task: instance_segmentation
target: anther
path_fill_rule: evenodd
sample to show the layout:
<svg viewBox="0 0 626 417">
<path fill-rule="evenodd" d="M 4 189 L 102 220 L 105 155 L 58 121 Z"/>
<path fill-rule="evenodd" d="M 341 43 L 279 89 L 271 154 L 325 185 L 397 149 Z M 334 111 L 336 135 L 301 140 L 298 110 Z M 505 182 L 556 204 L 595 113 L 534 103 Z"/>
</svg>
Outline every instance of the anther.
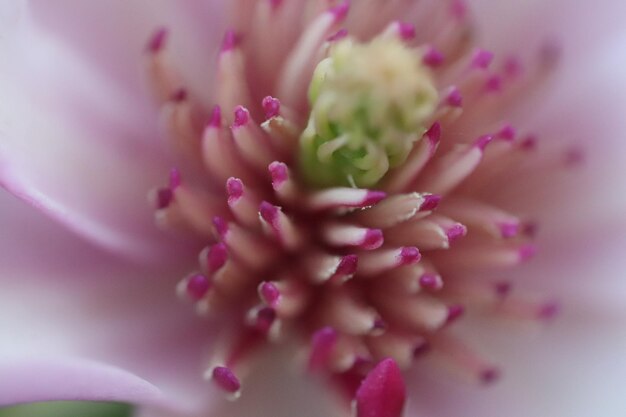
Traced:
<svg viewBox="0 0 626 417">
<path fill-rule="evenodd" d="M 266 96 L 262 101 L 262 106 L 265 113 L 266 120 L 280 115 L 280 109 L 281 105 L 278 99 L 271 96 Z"/>
<path fill-rule="evenodd" d="M 152 53 L 156 53 L 162 50 L 165 45 L 166 39 L 167 41 L 168 32 L 166 28 L 158 28 L 155 32 L 150 39 L 146 47 L 147 51 Z"/>
<path fill-rule="evenodd" d="M 235 49 L 238 45 L 240 41 L 240 36 L 233 30 L 227 30 L 224 36 L 224 37 L 222 45 L 222 52 L 226 52 Z"/>
<path fill-rule="evenodd" d="M 196 274 L 187 278 L 186 283 L 185 290 L 187 296 L 193 301 L 198 301 L 204 297 L 207 293 L 211 287 L 211 283 L 207 277 L 201 274 Z"/>
<path fill-rule="evenodd" d="M 211 377 L 217 386 L 226 393 L 231 395 L 233 398 L 237 398 L 239 395 L 241 387 L 240 381 L 232 371 L 228 367 L 220 366 L 216 366 L 211 373 Z"/>
</svg>

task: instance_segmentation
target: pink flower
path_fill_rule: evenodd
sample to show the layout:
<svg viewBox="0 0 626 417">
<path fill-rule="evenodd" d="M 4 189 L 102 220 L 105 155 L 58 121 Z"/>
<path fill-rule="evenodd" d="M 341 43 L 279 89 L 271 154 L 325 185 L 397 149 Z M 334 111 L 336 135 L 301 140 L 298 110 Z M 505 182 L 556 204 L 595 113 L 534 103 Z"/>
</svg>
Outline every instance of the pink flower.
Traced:
<svg viewBox="0 0 626 417">
<path fill-rule="evenodd" d="M 462 1 L 416 2 L 418 26 L 392 23 L 410 17 L 409 2 L 367 3 L 319 2 L 235 2 L 234 21 L 226 18 L 225 2 L 112 1 L 107 3 L 10 1 L 0 6 L 0 88 L 0 182 L 9 191 L 84 238 L 79 238 L 25 206 L 3 196 L 2 306 L 0 356 L 0 404 L 62 399 L 127 401 L 142 406 L 143 413 L 205 414 L 210 407 L 224 414 L 320 415 L 336 404 L 311 380 L 286 371 L 295 350 L 276 345 L 262 362 L 233 349 L 251 347 L 251 343 L 230 343 L 244 335 L 263 345 L 290 324 L 303 335 L 288 340 L 307 344 L 309 369 L 328 387 L 351 386 L 358 416 L 400 416 L 406 390 L 397 366 L 413 369 L 406 374 L 410 415 L 615 415 L 625 407 L 617 388 L 623 376 L 622 286 L 624 225 L 619 161 L 625 84 L 621 83 L 626 33 L 619 29 L 625 5 L 607 0 L 591 4 L 474 2 L 480 44 L 488 50 L 463 49 L 470 33 L 469 13 Z M 556 305 L 509 294 L 510 280 L 523 289 L 560 297 L 566 313 L 536 340 L 481 315 L 456 322 L 468 304 L 534 322 L 554 314 Z M 363 110 L 378 142 L 359 142 L 359 164 L 331 164 L 335 150 L 347 146 L 336 133 L 350 130 Z M 457 383 L 427 358 L 413 363 L 412 354 L 427 347 L 438 353 L 444 364 L 474 381 L 491 382 L 498 373 L 493 363 L 501 364 L 505 376 L 487 389 Z M 535 229 L 526 218 L 538 223 L 538 260 L 496 279 L 481 267 L 521 263 L 535 251 L 528 242 Z M 423 71 L 417 83 L 381 84 L 381 73 L 405 74 L 388 52 L 395 51 L 411 71 Z M 315 72 L 308 105 L 305 98 L 319 45 L 329 39 L 332 71 Z M 388 36 L 379 50 L 345 42 L 345 35 L 371 39 L 381 30 Z M 355 90 L 333 81 L 347 67 L 352 73 L 368 68 Z M 177 282 L 180 290 L 200 312 L 214 311 L 214 323 L 201 319 L 174 296 Z M 159 231 L 144 196 L 161 182 L 173 164 L 169 184 L 153 193 Z M 393 136 L 404 127 L 419 134 L 411 151 Z M 305 167 L 298 171 L 295 151 L 282 137 L 299 139 Z M 243 396 L 233 405 L 222 402 L 223 392 L 238 394 L 243 383 Z M 401 121 L 374 121 L 391 108 Z M 474 342 L 493 352 L 480 356 L 467 349 Z M 161 127 L 151 98 L 146 83 L 160 102 Z M 373 100 L 359 94 L 381 85 L 385 87 Z M 415 47 L 427 39 L 434 45 L 406 54 L 415 37 Z M 211 180 L 197 192 L 206 162 Z M 559 52 L 562 45 L 560 65 L 543 81 Z M 322 117 L 329 119 L 333 136 L 326 139 Z M 246 72 L 240 65 L 242 55 L 256 64 Z M 516 106 L 495 118 L 509 97 Z M 200 240 L 180 237 L 181 228 L 201 236 Z M 283 275 L 306 270 L 307 281 Z M 488 280 L 469 279 L 475 266 Z M 308 24 L 295 24 L 307 6 Z M 148 61 L 147 76 L 138 70 L 142 59 Z M 382 155 L 377 144 L 384 140 L 391 144 Z M 539 160 L 514 171 L 516 162 Z M 387 299 L 395 284 L 402 295 Z M 249 291 L 259 308 L 240 295 Z M 314 107 L 318 120 L 309 119 L 308 107 Z M 309 41 L 287 49 L 300 36 Z M 309 183 L 331 188 L 314 192 Z M 489 192 L 476 191 L 481 179 Z M 275 141 L 258 147 L 258 139 Z M 460 106 L 468 116 L 457 119 Z M 328 91 L 332 101 L 320 104 Z M 173 142 L 160 146 L 163 135 Z M 142 46 L 155 33 L 146 52 Z M 204 370 L 215 385 L 202 379 Z M 345 188 L 344 180 L 361 188 Z"/>
</svg>

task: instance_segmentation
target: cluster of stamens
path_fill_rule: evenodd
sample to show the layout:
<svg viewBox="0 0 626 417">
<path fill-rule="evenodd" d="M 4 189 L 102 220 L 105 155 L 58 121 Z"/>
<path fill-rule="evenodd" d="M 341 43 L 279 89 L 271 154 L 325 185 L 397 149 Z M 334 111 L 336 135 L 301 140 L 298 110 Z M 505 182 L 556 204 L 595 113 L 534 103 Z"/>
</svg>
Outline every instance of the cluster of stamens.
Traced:
<svg viewBox="0 0 626 417">
<path fill-rule="evenodd" d="M 323 9 L 313 0 L 300 10 L 288 2 L 259 0 L 237 15 L 242 32 L 228 31 L 219 56 L 215 97 L 216 104 L 210 112 L 188 91 L 166 58 L 166 31 L 159 31 L 150 42 L 148 70 L 162 108 L 169 139 L 183 162 L 171 172 L 169 185 L 154 192 L 157 223 L 164 228 L 193 232 L 210 243 L 200 253 L 197 269 L 181 281 L 178 293 L 195 304 L 198 313 L 215 319 L 222 331 L 206 375 L 229 395 L 238 396 L 248 363 L 259 347 L 296 336 L 307 353 L 306 368 L 355 394 L 352 386 L 384 358 L 391 358 L 404 370 L 425 353 L 437 354 L 447 365 L 476 381 L 491 382 L 499 374 L 496 367 L 451 334 L 450 327 L 469 309 L 530 320 L 549 318 L 557 311 L 555 303 L 530 301 L 513 293 L 511 281 L 486 279 L 484 271 L 516 266 L 534 255 L 531 224 L 491 203 L 489 196 L 520 172 L 535 152 L 535 136 L 520 134 L 502 119 L 504 111 L 525 91 L 537 85 L 549 69 L 552 57 L 545 57 L 532 70 L 523 68 L 517 58 L 505 59 L 497 69 L 491 52 L 475 48 L 470 40 L 470 24 L 462 2 L 394 1 L 378 6 L 360 2 L 339 2 Z M 426 99 L 435 101 L 411 124 L 391 120 L 380 138 L 405 133 L 409 144 L 395 163 L 364 181 L 354 181 L 337 170 L 339 181 L 314 179 L 338 147 L 326 152 L 322 161 L 302 169 L 302 159 L 320 156 L 319 145 L 307 155 L 306 140 L 323 134 L 306 130 L 311 109 L 321 106 L 307 91 L 319 63 L 337 47 L 347 48 L 345 39 L 362 49 L 373 42 L 418 58 L 421 72 L 414 77 L 427 77 L 424 97 L 408 105 L 423 106 Z M 391 20 L 389 16 L 405 16 L 423 24 L 418 26 Z M 375 116 L 380 99 L 367 103 L 368 120 Z M 284 37 L 298 32 L 303 21 L 307 26 L 296 41 Z M 334 126 L 350 117 L 349 103 Z M 335 140 L 332 130 L 325 130 L 329 142 Z M 411 108 L 398 108 L 396 113 L 409 114 Z"/>
</svg>

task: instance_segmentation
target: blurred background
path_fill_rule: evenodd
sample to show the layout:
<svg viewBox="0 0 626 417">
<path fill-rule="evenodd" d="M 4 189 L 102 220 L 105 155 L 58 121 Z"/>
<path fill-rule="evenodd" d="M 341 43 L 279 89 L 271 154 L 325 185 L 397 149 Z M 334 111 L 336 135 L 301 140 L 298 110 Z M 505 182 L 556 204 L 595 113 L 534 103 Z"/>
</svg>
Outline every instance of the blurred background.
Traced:
<svg viewBox="0 0 626 417">
<path fill-rule="evenodd" d="M 133 410 L 130 405 L 117 403 L 83 402 L 61 402 L 50 402 L 22 405 L 12 407 L 0 408 L 0 417 L 127 417 L 131 416 Z"/>
</svg>

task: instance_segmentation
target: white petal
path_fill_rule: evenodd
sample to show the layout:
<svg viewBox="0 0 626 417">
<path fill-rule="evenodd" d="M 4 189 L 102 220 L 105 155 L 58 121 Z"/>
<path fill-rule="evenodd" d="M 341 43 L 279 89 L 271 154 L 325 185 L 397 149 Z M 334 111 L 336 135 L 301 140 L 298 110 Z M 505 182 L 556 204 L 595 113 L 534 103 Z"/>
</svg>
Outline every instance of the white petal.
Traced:
<svg viewBox="0 0 626 417">
<path fill-rule="evenodd" d="M 159 145 L 154 114 L 143 99 L 139 99 L 120 88 L 94 70 L 93 63 L 87 63 L 53 38 L 45 35 L 31 25 L 23 11 L 15 30 L 0 40 L 0 93 L 4 99 L 0 102 L 0 183 L 10 191 L 76 231 L 110 249 L 136 256 L 145 257 L 164 243 L 153 225 L 151 211 L 146 201 L 147 192 L 152 187 L 163 182 L 167 166 Z"/>
<path fill-rule="evenodd" d="M 80 56 L 95 64 L 103 73 L 121 83 L 124 88 L 137 92 L 143 81 L 139 70 L 143 51 L 150 36 L 158 27 L 166 27 L 170 30 L 171 40 L 168 49 L 194 92 L 209 100 L 215 53 L 219 47 L 224 29 L 224 2 L 212 0 L 187 0 L 182 2 L 167 0 L 117 0 L 99 1 L 63 0 L 51 2 L 44 0 L 31 0 L 30 6 L 35 22 L 52 36 L 74 49 Z"/>
</svg>

